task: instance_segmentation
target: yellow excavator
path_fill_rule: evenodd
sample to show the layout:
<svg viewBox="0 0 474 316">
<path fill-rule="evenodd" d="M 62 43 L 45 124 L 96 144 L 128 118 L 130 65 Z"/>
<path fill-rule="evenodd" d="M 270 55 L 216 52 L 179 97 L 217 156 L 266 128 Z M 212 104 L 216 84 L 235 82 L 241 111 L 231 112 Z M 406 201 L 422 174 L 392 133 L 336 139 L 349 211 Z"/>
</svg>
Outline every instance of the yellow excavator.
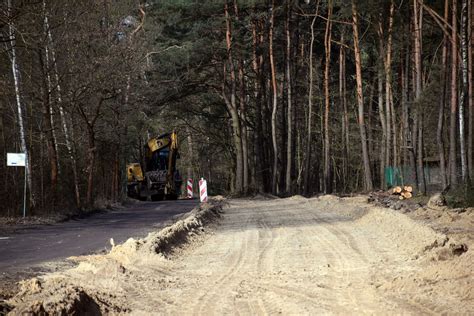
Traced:
<svg viewBox="0 0 474 316">
<path fill-rule="evenodd" d="M 145 160 L 144 173 L 141 165 L 138 163 L 131 163 L 127 164 L 127 196 L 145 201 L 149 195 L 152 201 L 157 201 L 165 199 L 175 200 L 181 193 L 182 178 L 176 166 L 176 162 L 179 158 L 178 149 L 178 141 L 176 132 L 168 133 L 149 139 L 145 146 Z"/>
</svg>

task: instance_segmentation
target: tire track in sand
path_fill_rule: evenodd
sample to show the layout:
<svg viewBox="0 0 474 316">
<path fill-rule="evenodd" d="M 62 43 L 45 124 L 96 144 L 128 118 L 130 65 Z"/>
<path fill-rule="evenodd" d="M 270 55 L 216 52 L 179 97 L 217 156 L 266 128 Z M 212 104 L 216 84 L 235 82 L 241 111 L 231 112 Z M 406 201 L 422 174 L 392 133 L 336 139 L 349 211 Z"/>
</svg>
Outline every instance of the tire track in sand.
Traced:
<svg viewBox="0 0 474 316">
<path fill-rule="evenodd" d="M 243 265 L 248 253 L 248 244 L 251 237 L 248 232 L 248 228 L 251 221 L 252 216 L 248 215 L 241 228 L 237 231 L 232 233 L 231 242 L 227 241 L 232 246 L 232 251 L 230 255 L 231 259 L 232 260 L 228 263 L 221 265 L 227 267 L 227 268 L 218 275 L 207 281 L 207 283 L 213 285 L 197 298 L 196 304 L 193 309 L 193 314 L 198 315 L 208 315 L 215 311 L 214 307 L 218 299 L 222 293 L 227 293 L 223 290 L 229 286 L 228 281 L 232 280 L 233 276 L 237 274 Z M 243 234 L 243 240 L 239 237 Z M 238 247 L 233 246 L 237 243 Z M 227 240 L 230 236 L 226 236 Z"/>
<path fill-rule="evenodd" d="M 322 304 L 320 297 L 315 296 L 300 288 L 281 284 L 273 278 L 269 277 L 259 282 L 259 286 L 267 292 L 266 295 L 271 300 L 265 300 L 264 303 L 268 310 L 272 310 L 272 314 L 280 312 L 289 302 L 293 302 L 295 308 L 303 302 L 306 304 L 310 303 L 316 309 L 320 308 Z M 304 229 L 297 226 L 306 221 L 301 219 L 301 214 L 302 210 L 296 213 L 289 211 L 297 205 L 291 205 L 292 207 L 285 208 L 286 212 L 280 215 L 287 219 L 293 219 L 293 223 L 285 223 L 289 227 L 279 227 L 277 231 L 281 231 L 280 236 L 280 243 L 271 245 L 273 246 L 269 251 L 269 255 L 262 257 L 261 261 L 268 261 L 271 263 L 261 264 L 263 266 L 268 266 L 273 272 L 275 263 L 275 258 L 297 258 L 301 254 L 300 250 L 293 251 L 287 246 L 293 244 L 305 244 L 310 248 L 310 244 L 300 239 L 305 235 Z M 304 257 L 304 261 L 307 265 L 310 261 L 309 254 L 314 255 L 314 252 L 309 253 L 305 252 Z M 270 217 L 272 216 L 272 209 L 267 209 L 264 215 Z M 298 203 L 298 207 L 302 204 Z"/>
</svg>

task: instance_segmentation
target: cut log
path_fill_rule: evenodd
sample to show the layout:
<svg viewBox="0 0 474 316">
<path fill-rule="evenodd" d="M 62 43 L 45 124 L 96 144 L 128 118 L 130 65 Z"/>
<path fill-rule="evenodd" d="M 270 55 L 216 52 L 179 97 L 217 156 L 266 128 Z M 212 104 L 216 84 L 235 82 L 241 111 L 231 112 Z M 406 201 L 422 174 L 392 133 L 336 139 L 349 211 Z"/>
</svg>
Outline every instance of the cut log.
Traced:
<svg viewBox="0 0 474 316">
<path fill-rule="evenodd" d="M 401 197 L 402 196 L 407 199 L 411 198 L 412 197 L 412 193 L 407 191 L 405 191 L 401 193 Z"/>
<path fill-rule="evenodd" d="M 392 192 L 392 194 L 400 194 L 402 192 L 402 188 L 399 186 L 395 186 L 397 187 L 393 187 Z"/>
<path fill-rule="evenodd" d="M 413 190 L 412 186 L 404 186 L 404 191 L 411 192 L 409 193 L 413 192 Z"/>
<path fill-rule="evenodd" d="M 399 197 L 400 200 L 403 200 L 404 198 L 403 194 L 402 196 L 401 194 Z"/>
</svg>

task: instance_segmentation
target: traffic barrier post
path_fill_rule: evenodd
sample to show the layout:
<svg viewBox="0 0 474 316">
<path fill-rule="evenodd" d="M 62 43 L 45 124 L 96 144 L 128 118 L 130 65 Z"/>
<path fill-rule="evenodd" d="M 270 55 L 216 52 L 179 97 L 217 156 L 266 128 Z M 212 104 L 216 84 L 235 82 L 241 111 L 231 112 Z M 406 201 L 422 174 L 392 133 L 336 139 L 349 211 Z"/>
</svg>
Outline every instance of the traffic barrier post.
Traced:
<svg viewBox="0 0 474 316">
<path fill-rule="evenodd" d="M 199 182 L 200 200 L 202 203 L 206 203 L 208 201 L 207 190 L 207 182 L 204 178 L 200 178 L 202 179 Z"/>
</svg>

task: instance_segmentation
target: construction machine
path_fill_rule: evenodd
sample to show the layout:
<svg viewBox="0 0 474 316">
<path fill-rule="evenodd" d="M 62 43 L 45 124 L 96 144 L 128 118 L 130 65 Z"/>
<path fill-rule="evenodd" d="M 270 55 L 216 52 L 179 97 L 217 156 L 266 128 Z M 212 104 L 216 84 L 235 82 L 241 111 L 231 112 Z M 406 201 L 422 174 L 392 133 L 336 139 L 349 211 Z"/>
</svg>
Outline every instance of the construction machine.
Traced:
<svg viewBox="0 0 474 316">
<path fill-rule="evenodd" d="M 168 133 L 149 139 L 147 143 L 144 147 L 145 152 L 144 173 L 142 167 L 139 163 L 129 163 L 127 166 L 127 196 L 141 200 L 146 200 L 148 196 L 154 201 L 163 200 L 164 198 L 172 200 L 177 199 L 181 192 L 182 179 L 176 165 L 177 159 L 179 158 L 178 149 L 178 141 L 176 132 Z"/>
</svg>

